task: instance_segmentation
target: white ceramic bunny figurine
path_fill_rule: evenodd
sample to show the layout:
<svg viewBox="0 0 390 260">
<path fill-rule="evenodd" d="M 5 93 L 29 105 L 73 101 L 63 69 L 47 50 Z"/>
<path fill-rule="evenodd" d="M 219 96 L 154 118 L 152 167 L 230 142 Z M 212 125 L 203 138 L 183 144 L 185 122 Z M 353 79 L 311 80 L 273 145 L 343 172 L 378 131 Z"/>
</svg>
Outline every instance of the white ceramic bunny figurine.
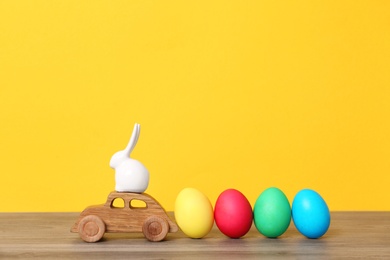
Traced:
<svg viewBox="0 0 390 260">
<path fill-rule="evenodd" d="M 140 124 L 135 124 L 130 140 L 127 146 L 124 150 L 116 152 L 111 158 L 110 163 L 111 168 L 115 169 L 115 179 L 116 185 L 115 190 L 118 192 L 129 192 L 142 193 L 147 189 L 149 181 L 149 173 L 143 164 L 136 160 L 130 158 L 130 154 L 134 148 L 138 140 L 140 132 Z"/>
</svg>

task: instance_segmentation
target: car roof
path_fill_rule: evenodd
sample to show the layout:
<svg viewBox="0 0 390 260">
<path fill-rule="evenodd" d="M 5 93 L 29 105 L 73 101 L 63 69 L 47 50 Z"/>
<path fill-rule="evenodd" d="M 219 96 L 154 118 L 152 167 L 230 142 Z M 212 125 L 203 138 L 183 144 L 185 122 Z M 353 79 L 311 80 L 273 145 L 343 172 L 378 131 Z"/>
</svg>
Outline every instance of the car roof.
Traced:
<svg viewBox="0 0 390 260">
<path fill-rule="evenodd" d="M 122 192 L 118 192 L 114 191 L 110 193 L 107 198 L 106 206 L 110 206 L 113 200 L 117 198 L 119 198 L 123 199 L 126 203 L 134 199 L 143 201 L 149 205 L 150 207 L 150 204 L 158 205 L 160 208 L 161 206 L 153 197 L 146 193 L 138 193 Z"/>
</svg>

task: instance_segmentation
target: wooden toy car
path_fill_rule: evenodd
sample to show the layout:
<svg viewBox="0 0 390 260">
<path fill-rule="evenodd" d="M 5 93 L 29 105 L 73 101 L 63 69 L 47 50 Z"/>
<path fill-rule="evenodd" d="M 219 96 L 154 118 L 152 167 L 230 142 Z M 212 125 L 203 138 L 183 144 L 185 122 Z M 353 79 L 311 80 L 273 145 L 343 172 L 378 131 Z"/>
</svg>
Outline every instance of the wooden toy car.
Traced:
<svg viewBox="0 0 390 260">
<path fill-rule="evenodd" d="M 71 232 L 78 232 L 81 238 L 87 242 L 97 242 L 102 238 L 105 232 L 112 233 L 119 233 L 142 232 L 147 239 L 151 241 L 161 241 L 166 237 L 168 232 L 172 233 L 178 231 L 178 227 L 168 216 L 165 211 L 157 201 L 152 197 L 145 193 L 111 192 L 109 195 L 105 204 L 101 205 L 87 207 L 80 215 L 78 219 L 71 229 Z M 124 207 L 119 207 L 114 206 L 114 200 L 119 199 L 124 200 Z M 145 204 L 141 207 L 133 206 L 132 201 L 140 201 Z"/>
</svg>

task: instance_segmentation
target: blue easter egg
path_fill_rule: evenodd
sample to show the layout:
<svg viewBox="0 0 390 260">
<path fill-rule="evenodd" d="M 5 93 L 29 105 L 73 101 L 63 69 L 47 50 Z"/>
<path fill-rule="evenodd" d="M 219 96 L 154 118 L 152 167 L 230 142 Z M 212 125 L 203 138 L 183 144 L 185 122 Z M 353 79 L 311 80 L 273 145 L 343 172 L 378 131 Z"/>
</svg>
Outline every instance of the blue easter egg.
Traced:
<svg viewBox="0 0 390 260">
<path fill-rule="evenodd" d="M 292 217 L 294 224 L 300 233 L 305 236 L 309 238 L 318 238 L 324 235 L 327 231 L 330 225 L 330 214 L 328 206 L 324 200 L 316 191 L 308 189 L 303 189 L 297 193 L 293 201 L 292 206 Z"/>
</svg>

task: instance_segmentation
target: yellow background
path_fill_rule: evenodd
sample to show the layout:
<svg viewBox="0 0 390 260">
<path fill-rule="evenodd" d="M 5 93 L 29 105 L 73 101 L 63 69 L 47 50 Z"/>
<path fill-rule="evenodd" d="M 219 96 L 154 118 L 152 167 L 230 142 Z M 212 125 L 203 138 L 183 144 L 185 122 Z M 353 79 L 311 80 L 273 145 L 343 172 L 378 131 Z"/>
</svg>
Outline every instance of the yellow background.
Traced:
<svg viewBox="0 0 390 260">
<path fill-rule="evenodd" d="M 291 201 L 301 188 L 314 188 L 325 198 L 331 210 L 390 210 L 390 120 L 390 1 L 114 1 L 6 0 L 0 2 L 0 190 L 1 198 L 0 211 L 80 211 L 86 206 L 105 202 L 106 197 L 114 188 L 114 172 L 108 164 L 112 154 L 126 146 L 135 122 L 140 123 L 142 129 L 139 141 L 132 155 L 149 169 L 152 177 L 147 192 L 159 200 L 167 210 L 173 210 L 175 198 L 182 188 L 191 187 L 199 189 L 214 203 L 218 195 L 227 188 L 236 188 L 246 195 L 252 204 L 264 189 L 274 185 L 283 190 Z"/>
</svg>

